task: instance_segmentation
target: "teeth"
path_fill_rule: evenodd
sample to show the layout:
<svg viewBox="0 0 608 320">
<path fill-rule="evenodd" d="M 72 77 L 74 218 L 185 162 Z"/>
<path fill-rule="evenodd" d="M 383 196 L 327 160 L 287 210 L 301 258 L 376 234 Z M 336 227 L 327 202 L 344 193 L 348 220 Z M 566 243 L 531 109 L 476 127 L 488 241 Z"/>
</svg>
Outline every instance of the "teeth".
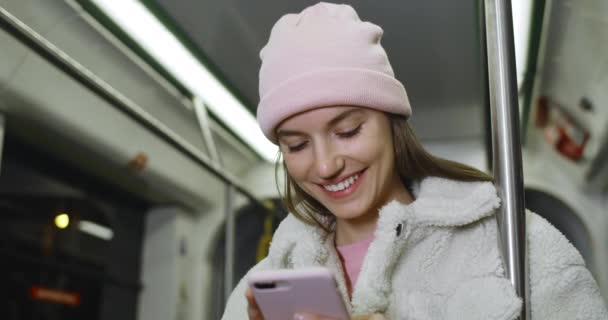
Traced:
<svg viewBox="0 0 608 320">
<path fill-rule="evenodd" d="M 323 186 L 326 190 L 334 192 L 343 190 L 347 188 L 353 184 L 359 177 L 358 173 L 357 175 L 352 176 L 337 184 L 333 185 L 329 185 Z"/>
</svg>

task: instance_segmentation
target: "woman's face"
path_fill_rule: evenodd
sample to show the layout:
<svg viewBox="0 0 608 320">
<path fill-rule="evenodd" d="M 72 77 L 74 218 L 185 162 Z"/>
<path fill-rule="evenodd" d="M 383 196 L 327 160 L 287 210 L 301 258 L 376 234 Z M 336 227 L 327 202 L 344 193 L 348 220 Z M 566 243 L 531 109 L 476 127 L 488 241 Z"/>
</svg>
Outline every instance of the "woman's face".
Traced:
<svg viewBox="0 0 608 320">
<path fill-rule="evenodd" d="M 369 214 L 375 214 L 379 208 L 391 200 L 397 198 L 405 190 L 395 169 L 393 145 L 388 117 L 382 112 L 366 108 L 346 106 L 336 106 L 316 109 L 296 115 L 284 121 L 277 129 L 277 134 L 288 172 L 293 179 L 301 188 L 331 211 L 339 219 L 352 219 L 363 218 Z"/>
</svg>

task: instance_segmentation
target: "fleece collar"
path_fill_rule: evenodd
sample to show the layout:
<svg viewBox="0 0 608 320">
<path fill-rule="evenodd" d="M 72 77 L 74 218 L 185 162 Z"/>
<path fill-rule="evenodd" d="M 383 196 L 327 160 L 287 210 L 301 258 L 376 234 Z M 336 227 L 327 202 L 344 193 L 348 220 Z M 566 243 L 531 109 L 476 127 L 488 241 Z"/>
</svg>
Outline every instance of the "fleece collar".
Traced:
<svg viewBox="0 0 608 320">
<path fill-rule="evenodd" d="M 457 227 L 466 225 L 492 215 L 500 203 L 496 190 L 491 182 L 465 182 L 435 177 L 428 177 L 414 184 L 411 190 L 416 200 L 408 205 L 393 201 L 380 209 L 374 240 L 370 245 L 352 296 L 352 314 L 365 314 L 385 311 L 388 305 L 391 288 L 391 277 L 401 252 L 408 251 L 405 247 L 414 245 L 425 229 L 432 227 Z M 320 228 L 303 223 L 290 214 L 281 224 L 275 233 L 269 252 L 270 263 L 275 268 L 297 268 L 315 266 L 325 266 L 333 269 L 337 275 L 338 285 L 345 301 L 349 301 L 344 282 L 344 276 L 333 243 L 333 234 L 328 235 Z"/>
<path fill-rule="evenodd" d="M 498 208 L 500 204 L 500 200 L 497 195 L 496 190 L 492 182 L 465 182 L 435 177 L 428 177 L 423 180 L 412 189 L 415 196 L 415 201 L 409 205 L 413 213 L 412 219 L 418 224 L 427 226 L 448 227 L 454 227 L 467 225 L 494 214 L 494 209 Z M 398 207 L 403 205 L 396 202 L 392 202 L 386 207 L 393 206 Z M 384 211 L 383 207 L 380 214 Z"/>
</svg>

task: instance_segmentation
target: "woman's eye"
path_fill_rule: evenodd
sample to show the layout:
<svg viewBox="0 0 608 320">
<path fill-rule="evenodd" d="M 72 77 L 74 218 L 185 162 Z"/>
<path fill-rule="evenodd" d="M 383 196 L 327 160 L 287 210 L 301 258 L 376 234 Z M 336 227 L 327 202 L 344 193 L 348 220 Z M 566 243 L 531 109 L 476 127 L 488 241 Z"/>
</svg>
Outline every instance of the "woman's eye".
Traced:
<svg viewBox="0 0 608 320">
<path fill-rule="evenodd" d="M 337 133 L 338 136 L 342 138 L 348 138 L 352 137 L 356 135 L 360 132 L 361 126 L 362 125 L 360 125 L 355 128 L 351 130 L 344 132 Z"/>
<path fill-rule="evenodd" d="M 307 142 L 302 142 L 302 143 L 292 146 L 287 146 L 288 150 L 290 153 L 299 151 L 303 149 L 304 149 L 307 144 Z"/>
</svg>

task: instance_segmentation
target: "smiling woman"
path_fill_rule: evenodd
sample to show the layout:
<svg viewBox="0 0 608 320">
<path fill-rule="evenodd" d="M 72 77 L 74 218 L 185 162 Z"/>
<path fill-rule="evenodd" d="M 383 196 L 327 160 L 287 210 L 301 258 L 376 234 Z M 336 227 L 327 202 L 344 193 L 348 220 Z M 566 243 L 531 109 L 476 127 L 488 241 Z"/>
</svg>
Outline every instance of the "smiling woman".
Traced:
<svg viewBox="0 0 608 320">
<path fill-rule="evenodd" d="M 307 197 L 316 212 L 323 212 L 325 216 L 337 221 L 337 244 L 351 243 L 366 237 L 373 231 L 380 206 L 392 199 L 398 199 L 404 203 L 411 203 L 412 197 L 403 184 L 394 166 L 395 165 L 389 120 L 383 112 L 365 108 L 336 106 L 316 109 L 287 119 L 278 127 L 278 134 L 289 183 L 296 191 L 296 196 Z M 281 134 L 284 129 L 299 134 L 283 138 Z M 351 224 L 357 231 L 345 229 L 339 229 Z M 291 203 L 291 212 L 298 212 L 296 206 Z M 332 226 L 325 224 L 319 225 L 329 230 Z M 314 219 L 315 215 L 310 212 L 307 216 Z M 388 143 L 377 143 L 384 140 Z"/>
<path fill-rule="evenodd" d="M 429 176 L 442 177 L 464 181 L 491 181 L 492 177 L 478 170 L 463 164 L 435 157 L 427 152 L 418 142 L 405 117 L 377 111 L 371 108 L 336 106 L 313 110 L 286 120 L 278 127 L 277 134 L 284 160 L 283 164 L 286 184 L 284 191 L 286 207 L 296 216 L 329 231 L 337 218 L 341 216 L 337 208 L 331 208 L 331 202 L 322 202 L 323 197 L 341 199 L 353 193 L 366 175 L 368 167 L 372 167 L 370 181 L 365 184 L 374 190 L 362 190 L 358 199 L 362 203 L 367 196 L 368 205 L 358 202 L 351 202 L 352 208 L 345 208 L 351 218 L 355 216 L 364 217 L 359 211 L 366 209 L 375 212 L 390 199 L 398 199 L 405 204 L 413 201 L 410 193 L 404 186 Z M 307 189 L 304 184 L 296 181 L 305 181 L 302 170 L 307 169 L 310 175 L 311 166 L 319 166 L 320 176 L 314 178 L 312 184 L 318 186 Z M 314 197 L 314 191 L 320 189 L 325 191 Z M 324 224 L 318 219 L 319 215 L 326 217 Z M 318 156 L 325 152 L 325 159 Z M 316 148 L 313 136 L 317 137 Z M 292 127 L 302 129 L 293 131 Z M 349 203 L 346 199 L 341 202 Z"/>
<path fill-rule="evenodd" d="M 345 305 L 353 319 L 516 319 L 522 310 L 522 304 L 505 272 L 499 248 L 495 212 L 500 204 L 491 176 L 465 165 L 435 157 L 422 148 L 408 124 L 411 108 L 405 89 L 395 76 L 380 42 L 383 30 L 375 24 L 361 21 L 351 6 L 319 3 L 297 14 L 286 14 L 274 25 L 268 43 L 261 51 L 259 124 L 266 137 L 280 147 L 287 184 L 282 197 L 291 213 L 275 232 L 268 256 L 250 271 L 325 267 L 332 270 Z M 595 282 L 575 248 L 551 225 L 535 214 L 527 213 L 528 225 L 532 319 L 607 319 L 608 315 Z M 223 319 L 265 319 L 245 277 L 235 289 L 228 302 Z M 293 307 L 294 319 L 327 319 L 312 310 Z M 262 307 L 284 309 L 298 304 L 288 292 L 281 294 L 281 301 Z"/>
</svg>

